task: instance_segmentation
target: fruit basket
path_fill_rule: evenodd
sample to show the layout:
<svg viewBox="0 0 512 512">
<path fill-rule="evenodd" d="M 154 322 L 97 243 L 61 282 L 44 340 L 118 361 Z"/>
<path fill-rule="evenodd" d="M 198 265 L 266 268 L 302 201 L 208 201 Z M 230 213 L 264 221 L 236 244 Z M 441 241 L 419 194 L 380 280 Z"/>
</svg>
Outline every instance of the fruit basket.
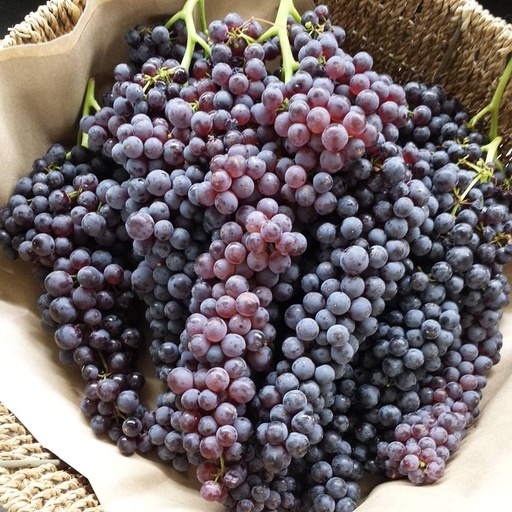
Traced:
<svg viewBox="0 0 512 512">
<path fill-rule="evenodd" d="M 70 2 L 52 2 L 14 29 L 0 45 L 0 77 L 0 108 L 1 114 L 0 147 L 4 148 L 0 203 L 6 202 L 18 177 L 29 171 L 35 156 L 43 154 L 53 141 L 71 144 L 76 133 L 69 127 L 76 126 L 87 81 L 94 75 L 100 92 L 110 82 L 113 66 L 125 58 L 125 49 L 120 42 L 124 33 L 137 23 L 166 19 L 182 5 L 177 1 L 90 0 Z M 102 506 L 108 511 L 125 510 L 202 510 L 205 505 L 200 499 L 192 475 L 184 476 L 142 457 L 122 458 L 110 444 L 97 440 L 76 410 L 81 388 L 80 380 L 58 364 L 51 338 L 39 330 L 39 315 L 36 309 L 37 289 L 22 263 L 0 261 L 1 329 L 4 337 L 0 347 L 0 398 L 45 447 L 89 479 Z M 376 69 L 403 83 L 412 80 L 442 84 L 450 94 L 456 94 L 473 114 L 490 102 L 512 50 L 512 31 L 509 25 L 485 12 L 477 2 L 460 0 L 445 1 L 435 0 L 409 1 L 343 0 L 329 3 L 334 20 L 346 29 L 346 51 L 352 54 L 364 49 L 373 55 Z M 511 385 L 512 349 L 505 343 L 500 364 L 493 371 L 482 402 L 483 415 L 470 431 L 463 448 L 451 461 L 444 480 L 432 486 L 416 487 L 404 482 L 368 483 L 367 496 L 358 508 L 361 512 L 407 510 L 480 510 L 495 499 L 494 510 L 506 510 L 507 469 L 512 461 L 512 454 L 506 445 L 507 433 L 512 425 L 512 407 L 507 397 Z M 503 95 L 499 123 L 504 162 L 512 140 L 512 87 Z M 274 19 L 278 2 L 262 2 L 255 11 L 249 1 L 235 7 L 242 16 Z M 65 498 L 78 504 L 76 510 L 101 510 L 95 498 L 79 490 Z M 228 0 L 206 2 L 207 18 L 213 19 L 234 9 Z M 506 338 L 512 330 L 510 307 L 500 323 Z M 5 422 L 9 411 L 0 408 L 1 420 Z M 313 5 L 307 2 L 296 2 L 297 8 Z M 37 477 L 44 480 L 54 468 L 48 467 L 47 474 Z M 0 503 L 15 510 L 16 503 Z M 218 503 L 208 510 L 223 510 Z M 149 392 L 159 383 L 149 382 Z"/>
</svg>

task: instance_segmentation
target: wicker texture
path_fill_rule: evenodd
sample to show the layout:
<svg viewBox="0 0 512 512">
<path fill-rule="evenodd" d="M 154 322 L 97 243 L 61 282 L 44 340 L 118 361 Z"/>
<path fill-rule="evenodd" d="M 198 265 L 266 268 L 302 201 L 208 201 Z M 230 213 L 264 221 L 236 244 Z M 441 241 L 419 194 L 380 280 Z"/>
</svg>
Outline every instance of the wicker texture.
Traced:
<svg viewBox="0 0 512 512">
<path fill-rule="evenodd" d="M 58 469 L 57 465 L 65 465 L 60 461 L 52 459 L 52 455 L 39 444 L 4 406 L 0 403 L 0 504 L 9 512 L 33 512 L 37 511 L 54 512 L 60 511 L 79 512 L 103 512 L 103 509 L 84 478 L 70 471 Z"/>
<path fill-rule="evenodd" d="M 77 22 L 85 7 L 86 0 L 50 0 L 46 4 L 39 7 L 36 12 L 28 14 L 22 22 L 9 29 L 9 34 L 2 40 L 0 40 L 0 48 L 4 48 L 16 45 L 34 43 L 39 43 L 53 40 L 60 36 L 69 32 L 75 27 Z"/>
</svg>

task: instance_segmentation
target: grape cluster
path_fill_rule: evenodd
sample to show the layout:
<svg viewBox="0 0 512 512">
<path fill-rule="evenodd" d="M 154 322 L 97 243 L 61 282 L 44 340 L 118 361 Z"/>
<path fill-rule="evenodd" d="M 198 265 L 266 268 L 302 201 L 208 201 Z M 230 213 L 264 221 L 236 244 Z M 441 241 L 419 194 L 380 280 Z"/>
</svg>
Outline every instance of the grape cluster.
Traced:
<svg viewBox="0 0 512 512">
<path fill-rule="evenodd" d="M 0 216 L 0 240 L 5 256 L 29 261 L 43 289 L 38 303 L 44 327 L 53 333 L 63 363 L 78 366 L 86 387 L 81 409 L 95 433 L 108 435 L 124 454 L 153 452 L 180 472 L 195 466 L 202 497 L 237 512 L 272 510 L 343 512 L 354 511 L 361 492 L 359 483 L 365 472 L 408 478 L 412 483 L 436 482 L 479 411 L 479 404 L 489 371 L 498 361 L 503 338 L 498 325 L 510 291 L 503 268 L 512 258 L 510 206 L 511 165 L 502 168 L 493 162 L 494 142 L 472 127 L 466 111 L 440 87 L 411 82 L 403 86 L 375 70 L 372 57 L 364 50 L 351 56 L 342 49 L 346 32 L 331 22 L 328 7 L 320 5 L 299 15 L 292 7 L 268 30 L 233 13 L 198 30 L 182 10 L 165 24 L 139 25 L 125 35 L 131 58 L 115 66 L 113 85 L 93 114 L 86 112 L 79 123 L 85 142 L 68 152 L 57 143 L 35 162 L 29 176 L 21 178 Z M 145 344 L 163 387 L 153 410 L 142 404 L 138 394 L 146 379 L 137 370 L 138 353 Z"/>
</svg>

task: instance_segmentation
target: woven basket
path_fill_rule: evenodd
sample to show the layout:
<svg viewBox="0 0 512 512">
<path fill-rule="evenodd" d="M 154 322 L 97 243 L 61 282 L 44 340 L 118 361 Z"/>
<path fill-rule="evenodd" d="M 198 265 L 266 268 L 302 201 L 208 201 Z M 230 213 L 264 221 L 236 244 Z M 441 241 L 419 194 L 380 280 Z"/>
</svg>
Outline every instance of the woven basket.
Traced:
<svg viewBox="0 0 512 512">
<path fill-rule="evenodd" d="M 65 510 L 71 512 L 104 512 L 86 479 L 75 472 L 43 448 L 5 407 L 0 402 L 0 506 L 9 512 L 20 511 L 29 512 L 42 510 L 53 511 Z"/>
<path fill-rule="evenodd" d="M 402 83 L 411 80 L 442 84 L 448 92 L 458 96 L 470 112 L 475 113 L 489 102 L 505 66 L 507 58 L 512 54 L 512 27 L 504 21 L 493 16 L 474 0 L 333 0 L 325 2 L 330 5 L 334 19 L 347 30 L 346 50 L 351 54 L 363 49 L 371 53 L 380 71 L 385 71 Z M 57 510 L 99 512 L 103 509 L 85 479 L 59 461 L 50 460 L 53 456 L 43 449 L 4 406 L 0 403 L 0 505 L 10 512 L 18 511 Z M 26 16 L 24 21 L 9 29 L 8 35 L 0 41 L 0 49 L 23 44 L 39 44 L 53 40 L 71 31 L 76 25 L 86 6 L 86 0 L 50 0 L 36 11 Z M 512 149 L 512 85 L 503 98 L 499 127 L 504 139 L 504 150 Z"/>
<path fill-rule="evenodd" d="M 45 5 L 41 5 L 36 11 L 29 14 L 25 17 L 24 21 L 9 29 L 9 33 L 4 39 L 0 41 L 0 48 L 22 44 L 37 43 L 49 41 L 69 32 L 74 28 L 85 7 L 86 0 L 50 0 Z"/>
</svg>

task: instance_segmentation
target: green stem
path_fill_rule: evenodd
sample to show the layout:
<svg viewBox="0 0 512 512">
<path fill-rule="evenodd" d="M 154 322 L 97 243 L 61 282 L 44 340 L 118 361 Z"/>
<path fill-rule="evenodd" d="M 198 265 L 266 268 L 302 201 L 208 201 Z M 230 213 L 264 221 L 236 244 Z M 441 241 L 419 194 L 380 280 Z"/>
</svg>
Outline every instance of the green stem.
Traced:
<svg viewBox="0 0 512 512">
<path fill-rule="evenodd" d="M 95 97 L 95 78 L 90 78 L 86 89 L 84 105 L 82 113 L 84 116 L 89 114 L 92 108 L 93 109 L 98 112 L 101 108 Z"/>
<path fill-rule="evenodd" d="M 459 199 L 461 203 L 463 202 L 472 188 L 480 181 L 481 177 L 477 174 L 462 194 Z"/>
<path fill-rule="evenodd" d="M 200 2 L 198 6 L 199 8 L 200 26 L 203 33 L 207 34 L 208 27 L 206 19 L 206 14 L 204 0 L 200 0 Z"/>
<path fill-rule="evenodd" d="M 473 117 L 468 123 L 470 127 L 474 128 L 477 122 L 481 120 L 486 114 L 491 114 L 489 137 L 492 142 L 498 135 L 498 125 L 499 111 L 504 92 L 512 74 L 512 59 L 510 59 L 499 81 L 493 96 L 491 102 Z"/>
<path fill-rule="evenodd" d="M 476 175 L 463 192 L 458 199 L 458 203 L 453 208 L 451 214 L 455 215 L 459 207 L 464 201 L 471 190 L 479 183 L 483 183 L 492 179 L 493 173 L 495 168 L 500 165 L 498 159 L 498 153 L 500 145 L 502 141 L 502 137 L 495 137 L 491 142 L 486 145 L 481 147 L 482 151 L 486 154 L 485 159 L 478 164 L 475 165 L 468 162 L 465 164 L 476 171 Z"/>
<path fill-rule="evenodd" d="M 468 125 L 472 128 L 474 128 L 477 122 L 478 122 L 489 113 L 492 113 L 491 104 L 489 104 L 477 113 L 468 123 Z"/>
<path fill-rule="evenodd" d="M 205 34 L 207 30 L 205 8 L 204 0 L 186 0 L 183 8 L 170 18 L 164 26 L 169 29 L 173 24 L 179 20 L 184 20 L 187 30 L 187 41 L 185 53 L 181 63 L 181 66 L 188 70 L 191 64 L 196 43 L 202 47 L 206 55 L 210 54 L 211 50 L 207 43 L 199 36 L 195 25 L 194 14 L 196 6 L 198 6 L 201 29 Z"/>
<path fill-rule="evenodd" d="M 235 37 L 243 39 L 247 44 L 251 44 L 255 42 L 255 39 L 254 39 L 246 34 L 241 30 L 240 29 L 236 32 L 232 32 Z"/>
<path fill-rule="evenodd" d="M 104 368 L 104 373 L 105 377 L 108 376 L 109 372 L 109 368 L 107 362 L 104 357 L 101 351 L 97 351 L 97 353 Z"/>
<path fill-rule="evenodd" d="M 95 78 L 90 78 L 87 85 L 86 90 L 84 97 L 84 101 L 82 111 L 82 117 L 88 116 L 93 108 L 97 113 L 101 108 L 95 97 Z M 77 139 L 77 144 L 88 148 L 88 136 L 79 128 Z"/>
<path fill-rule="evenodd" d="M 502 136 L 497 136 L 484 146 L 481 147 L 482 151 L 486 152 L 486 156 L 485 161 L 487 163 L 498 163 L 498 151 L 502 141 Z"/>
<path fill-rule="evenodd" d="M 272 37 L 277 36 L 280 42 L 283 65 L 283 82 L 288 82 L 299 67 L 298 63 L 294 58 L 289 40 L 287 26 L 288 16 L 291 15 L 295 20 L 300 21 L 300 15 L 294 5 L 293 0 L 281 0 L 279 6 L 274 25 L 261 35 L 257 42 L 260 43 Z"/>
</svg>

